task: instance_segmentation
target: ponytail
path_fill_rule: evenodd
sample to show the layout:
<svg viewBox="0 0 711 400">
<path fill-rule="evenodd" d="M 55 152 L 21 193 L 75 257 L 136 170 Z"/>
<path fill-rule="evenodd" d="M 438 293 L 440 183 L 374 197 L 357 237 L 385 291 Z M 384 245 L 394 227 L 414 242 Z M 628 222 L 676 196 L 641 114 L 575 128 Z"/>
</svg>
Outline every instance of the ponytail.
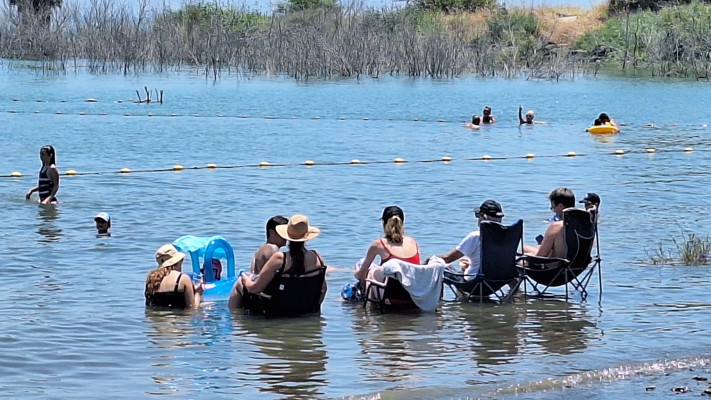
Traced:
<svg viewBox="0 0 711 400">
<path fill-rule="evenodd" d="M 291 275 L 303 275 L 305 271 L 305 255 L 306 251 L 305 249 L 304 242 L 293 242 L 289 241 L 289 251 L 291 258 L 292 265 L 291 270 Z"/>
<path fill-rule="evenodd" d="M 402 243 L 404 236 L 404 224 L 402 220 L 399 216 L 393 216 L 387 220 L 384 226 L 384 230 L 385 236 L 390 242 L 397 243 Z"/>
</svg>

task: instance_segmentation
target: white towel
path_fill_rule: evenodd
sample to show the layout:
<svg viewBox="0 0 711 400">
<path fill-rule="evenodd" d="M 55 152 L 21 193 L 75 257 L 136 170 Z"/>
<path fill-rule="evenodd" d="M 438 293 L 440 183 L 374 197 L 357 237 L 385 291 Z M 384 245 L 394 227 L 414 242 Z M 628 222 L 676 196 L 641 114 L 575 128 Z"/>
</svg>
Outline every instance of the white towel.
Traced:
<svg viewBox="0 0 711 400">
<path fill-rule="evenodd" d="M 439 301 L 442 288 L 442 282 L 443 272 L 446 265 L 443 259 L 436 256 L 431 256 L 427 265 L 414 264 L 392 258 L 381 266 L 385 276 L 396 278 L 409 293 L 416 305 L 424 311 L 434 311 Z"/>
</svg>

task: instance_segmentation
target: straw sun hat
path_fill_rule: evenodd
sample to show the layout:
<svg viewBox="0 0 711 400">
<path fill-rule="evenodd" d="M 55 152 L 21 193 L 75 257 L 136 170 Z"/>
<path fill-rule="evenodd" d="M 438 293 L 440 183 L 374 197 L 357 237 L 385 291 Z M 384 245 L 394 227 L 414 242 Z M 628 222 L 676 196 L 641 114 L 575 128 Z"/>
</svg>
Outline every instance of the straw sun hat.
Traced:
<svg viewBox="0 0 711 400">
<path fill-rule="evenodd" d="M 172 266 L 185 258 L 185 254 L 180 252 L 171 244 L 167 244 L 160 247 L 156 252 L 155 257 L 160 269 Z"/>
<path fill-rule="evenodd" d="M 309 221 L 307 217 L 303 215 L 297 214 L 290 217 L 288 224 L 276 226 L 276 232 L 283 238 L 292 242 L 303 242 L 317 237 L 320 233 L 320 229 L 309 225 Z"/>
</svg>

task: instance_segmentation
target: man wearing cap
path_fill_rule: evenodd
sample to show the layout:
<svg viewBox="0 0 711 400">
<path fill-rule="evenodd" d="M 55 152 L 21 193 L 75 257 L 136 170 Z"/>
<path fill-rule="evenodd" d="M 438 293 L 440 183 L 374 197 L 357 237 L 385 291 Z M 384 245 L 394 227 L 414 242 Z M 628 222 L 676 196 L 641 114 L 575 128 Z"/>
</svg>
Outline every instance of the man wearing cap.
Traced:
<svg viewBox="0 0 711 400">
<path fill-rule="evenodd" d="M 110 215 L 105 212 L 101 212 L 95 216 L 94 219 L 96 226 L 98 236 L 112 236 L 109 232 L 111 225 Z"/>
<path fill-rule="evenodd" d="M 564 224 L 562 220 L 556 220 L 549 225 L 544 234 L 541 244 L 537 247 L 528 245 L 524 246 L 524 253 L 541 257 L 550 257 L 565 258 L 567 249 L 564 234 Z M 560 187 L 555 189 L 549 194 L 550 208 L 556 215 L 562 216 L 565 209 L 575 207 L 575 196 L 571 189 Z"/>
<path fill-rule="evenodd" d="M 583 203 L 586 210 L 586 211 L 590 211 L 592 209 L 598 210 L 601 200 L 599 196 L 595 193 L 589 192 L 590 193 L 586 193 L 586 195 L 583 199 L 579 201 L 579 203 Z"/>
<path fill-rule="evenodd" d="M 272 255 L 279 251 L 281 247 L 286 246 L 286 240 L 279 235 L 276 230 L 277 226 L 288 224 L 288 219 L 280 215 L 276 215 L 268 220 L 266 226 L 266 243 L 261 246 L 254 254 L 251 263 L 251 272 L 254 274 L 259 274 L 262 268 Z"/>
<path fill-rule="evenodd" d="M 448 264 L 460 259 L 466 256 L 469 260 L 465 262 L 463 266 L 465 275 L 469 275 L 467 279 L 473 279 L 478 273 L 480 269 L 480 255 L 481 247 L 480 230 L 471 231 L 454 249 L 440 257 Z M 504 215 L 501 205 L 497 202 L 493 200 L 487 200 L 477 209 L 475 209 L 475 215 L 477 219 L 477 227 L 483 221 L 488 221 L 501 222 Z"/>
</svg>

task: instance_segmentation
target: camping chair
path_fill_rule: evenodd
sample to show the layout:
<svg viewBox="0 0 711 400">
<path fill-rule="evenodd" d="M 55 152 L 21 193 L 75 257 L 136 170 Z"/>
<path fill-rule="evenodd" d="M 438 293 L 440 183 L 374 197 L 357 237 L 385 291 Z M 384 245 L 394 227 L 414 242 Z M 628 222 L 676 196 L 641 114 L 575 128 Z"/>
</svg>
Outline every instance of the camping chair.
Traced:
<svg viewBox="0 0 711 400">
<path fill-rule="evenodd" d="M 523 258 L 527 261 L 524 269 L 527 280 L 538 293 L 542 296 L 546 294 L 547 290 L 551 287 L 565 286 L 565 294 L 567 300 L 569 296 L 569 286 L 580 292 L 583 300 L 588 296 L 587 286 L 596 268 L 598 273 L 600 296 L 602 292 L 601 261 L 597 236 L 597 217 L 596 212 L 573 208 L 563 210 L 563 218 L 565 241 L 567 247 L 566 258 L 541 257 L 528 255 Z M 596 247 L 596 255 L 591 255 L 593 247 Z"/>
<path fill-rule="evenodd" d="M 369 302 L 374 304 L 380 310 L 381 314 L 385 312 L 386 308 L 390 308 L 402 310 L 414 309 L 418 308 L 409 293 L 396 278 L 387 277 L 383 283 L 375 280 L 369 279 L 366 280 L 366 289 L 363 307 L 365 308 Z"/>
<path fill-rule="evenodd" d="M 384 282 L 366 278 L 366 290 L 364 298 L 364 309 L 369 302 L 374 304 L 381 312 L 385 312 L 386 308 L 403 310 L 410 309 L 418 309 L 424 311 L 435 311 L 441 297 L 443 271 L 445 267 L 444 261 L 437 257 L 432 257 L 427 265 L 414 264 L 393 259 L 380 266 L 386 278 Z"/>
<path fill-rule="evenodd" d="M 276 275 L 264 290 L 259 295 L 245 291 L 243 298 L 244 304 L 243 308 L 250 314 L 261 315 L 269 317 L 291 317 L 314 313 L 320 313 L 320 301 L 326 268 L 326 266 L 299 276 L 284 273 Z"/>
<path fill-rule="evenodd" d="M 480 269 L 478 275 L 469 275 L 453 273 L 445 271 L 444 281 L 456 296 L 464 295 L 467 300 L 477 299 L 481 302 L 493 295 L 501 302 L 509 302 L 523 280 L 522 273 L 517 267 L 517 254 L 523 252 L 523 220 L 518 220 L 515 224 L 508 226 L 492 221 L 482 221 L 479 226 L 481 243 L 480 260 Z M 506 294 L 502 289 L 507 283 L 512 287 Z"/>
</svg>

